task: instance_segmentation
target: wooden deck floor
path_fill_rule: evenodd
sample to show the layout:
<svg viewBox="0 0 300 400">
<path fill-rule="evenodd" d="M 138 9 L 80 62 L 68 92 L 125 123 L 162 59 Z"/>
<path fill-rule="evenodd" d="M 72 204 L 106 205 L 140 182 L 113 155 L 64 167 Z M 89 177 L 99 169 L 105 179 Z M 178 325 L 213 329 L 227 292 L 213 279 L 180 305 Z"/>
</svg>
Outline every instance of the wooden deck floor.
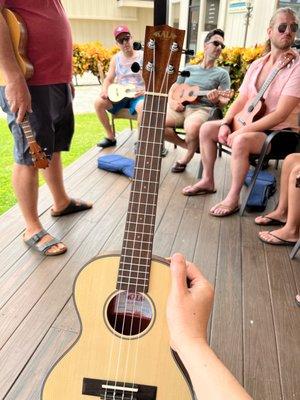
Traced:
<svg viewBox="0 0 300 400">
<path fill-rule="evenodd" d="M 216 170 L 218 191 L 215 195 L 186 198 L 180 194 L 181 188 L 195 180 L 198 164 L 198 158 L 191 163 L 184 174 L 171 174 L 170 169 L 180 150 L 170 148 L 169 155 L 163 160 L 154 249 L 154 254 L 164 256 L 180 251 L 200 265 L 204 273 L 215 286 L 215 300 L 210 327 L 210 342 L 217 353 L 254 398 L 258 400 L 300 400 L 300 310 L 294 302 L 295 292 L 299 292 L 300 272 L 299 254 L 292 262 L 288 256 L 290 249 L 263 245 L 257 238 L 258 229 L 253 222 L 253 214 L 242 217 L 235 215 L 222 220 L 208 216 L 208 209 L 223 196 L 228 187 L 229 159 L 225 157 L 217 161 Z M 45 228 L 53 234 L 63 238 L 69 249 L 67 253 L 59 257 L 45 258 L 28 250 L 21 240 L 23 225 L 19 210 L 16 206 L 0 218 L 0 399 L 11 400 L 39 400 L 43 380 L 50 367 L 64 350 L 77 338 L 79 325 L 72 301 L 72 286 L 77 273 L 88 260 L 102 252 L 120 251 L 130 186 L 128 178 L 98 170 L 95 163 L 100 151 L 94 148 L 65 170 L 66 185 L 71 195 L 94 201 L 94 208 L 87 212 L 56 219 L 51 217 L 49 211 L 51 201 L 46 187 L 42 188 L 39 202 L 41 218 Z M 125 131 L 119 137 L 118 153 L 131 156 L 134 138 Z M 268 207 L 273 207 L 274 199 Z"/>
</svg>

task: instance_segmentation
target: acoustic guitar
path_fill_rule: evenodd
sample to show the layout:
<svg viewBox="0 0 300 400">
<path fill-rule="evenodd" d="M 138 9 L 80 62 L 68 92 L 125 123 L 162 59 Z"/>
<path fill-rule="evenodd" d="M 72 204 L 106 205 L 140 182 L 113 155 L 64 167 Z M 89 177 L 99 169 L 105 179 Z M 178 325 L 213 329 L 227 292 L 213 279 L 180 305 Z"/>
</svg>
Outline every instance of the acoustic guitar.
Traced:
<svg viewBox="0 0 300 400">
<path fill-rule="evenodd" d="M 109 98 L 111 102 L 118 102 L 124 99 L 125 98 L 134 98 L 137 91 L 135 85 L 131 84 L 123 85 L 115 83 L 112 84 L 108 86 L 108 98 Z"/>
<path fill-rule="evenodd" d="M 27 31 L 26 26 L 22 18 L 16 13 L 8 9 L 4 8 L 2 12 L 8 26 L 11 39 L 16 59 L 26 80 L 30 79 L 32 77 L 34 70 L 33 66 L 28 59 L 26 55 L 27 37 Z M 44 152 L 34 138 L 28 117 L 27 114 L 21 124 L 23 131 L 28 143 L 34 167 L 44 169 L 49 166 L 49 161 Z M 0 85 L 7 85 L 3 74 L 0 69 Z"/>
<path fill-rule="evenodd" d="M 244 126 L 248 125 L 264 116 L 266 109 L 263 96 L 275 77 L 279 72 L 282 69 L 291 63 L 295 57 L 295 53 L 293 51 L 289 51 L 282 56 L 277 62 L 264 83 L 255 97 L 249 100 L 245 105 L 242 111 L 236 114 L 232 122 L 231 127 L 232 131 L 235 131 Z"/>
<path fill-rule="evenodd" d="M 182 50 L 184 31 L 165 26 L 146 27 L 143 75 L 146 85 L 145 99 L 137 151 L 135 171 L 130 196 L 121 257 L 116 255 L 99 257 L 88 263 L 78 275 L 74 287 L 74 299 L 81 322 L 81 333 L 75 344 L 58 362 L 50 372 L 44 384 L 41 400 L 85 400 L 89 399 L 148 400 L 194 400 L 189 378 L 176 353 L 170 351 L 166 315 L 166 306 L 170 283 L 170 275 L 168 263 L 164 260 L 152 256 L 152 248 L 154 232 L 161 161 L 161 153 L 169 88 L 176 79 Z"/>
<path fill-rule="evenodd" d="M 201 98 L 202 97 L 207 96 L 207 94 L 212 90 L 200 90 L 198 86 L 194 85 L 194 86 L 184 83 L 180 84 L 178 84 L 174 90 L 172 96 L 172 98 L 180 103 L 184 106 L 188 105 L 189 104 L 198 104 Z M 218 95 L 226 98 L 230 98 L 234 95 L 234 91 L 229 89 L 224 91 L 218 90 Z"/>
</svg>

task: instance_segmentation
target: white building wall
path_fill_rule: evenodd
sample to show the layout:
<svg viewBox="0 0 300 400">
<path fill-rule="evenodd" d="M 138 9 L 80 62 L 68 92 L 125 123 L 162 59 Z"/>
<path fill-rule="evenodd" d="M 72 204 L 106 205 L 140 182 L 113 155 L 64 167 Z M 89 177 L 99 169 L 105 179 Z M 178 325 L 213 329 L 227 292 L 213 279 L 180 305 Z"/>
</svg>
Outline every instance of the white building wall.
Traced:
<svg viewBox="0 0 300 400">
<path fill-rule="evenodd" d="M 72 27 L 73 37 L 74 42 L 79 43 L 84 43 L 94 41 L 99 41 L 108 47 L 112 46 L 115 42 L 112 32 L 115 27 L 122 24 L 126 24 L 129 28 L 133 36 L 135 41 L 143 41 L 145 29 L 145 25 L 153 25 L 153 8 L 123 7 L 117 7 L 117 0 L 62 0 Z"/>
</svg>

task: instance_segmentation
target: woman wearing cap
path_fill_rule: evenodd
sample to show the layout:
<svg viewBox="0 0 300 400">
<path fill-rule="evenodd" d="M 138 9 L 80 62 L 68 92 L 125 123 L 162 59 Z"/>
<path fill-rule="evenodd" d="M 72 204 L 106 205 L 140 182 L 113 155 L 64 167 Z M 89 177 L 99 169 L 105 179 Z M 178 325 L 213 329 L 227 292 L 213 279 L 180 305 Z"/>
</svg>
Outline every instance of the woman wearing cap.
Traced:
<svg viewBox="0 0 300 400">
<path fill-rule="evenodd" d="M 133 39 L 127 26 L 122 25 L 115 28 L 113 32 L 116 42 L 121 51 L 112 57 L 107 75 L 103 82 L 102 89 L 100 95 L 95 102 L 95 109 L 98 117 L 106 132 L 106 136 L 97 146 L 104 148 L 116 145 L 116 139 L 110 123 L 107 111 L 113 114 L 117 113 L 121 108 L 128 108 L 131 115 L 137 113 L 138 122 L 140 122 L 142 112 L 145 86 L 142 76 L 141 71 L 133 72 L 131 68 L 134 62 L 142 66 L 143 56 L 142 50 L 134 50 L 133 45 Z M 121 85 L 126 85 L 131 84 L 135 85 L 136 91 L 134 98 L 125 98 L 117 102 L 112 103 L 108 97 L 108 87 L 113 83 L 117 83 Z"/>
</svg>

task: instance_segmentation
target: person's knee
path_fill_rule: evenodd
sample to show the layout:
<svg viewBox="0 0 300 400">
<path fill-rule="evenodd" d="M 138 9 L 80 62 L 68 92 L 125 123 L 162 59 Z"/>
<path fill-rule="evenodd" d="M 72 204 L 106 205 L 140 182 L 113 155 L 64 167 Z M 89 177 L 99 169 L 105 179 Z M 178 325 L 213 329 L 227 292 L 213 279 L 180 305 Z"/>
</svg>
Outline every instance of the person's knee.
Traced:
<svg viewBox="0 0 300 400">
<path fill-rule="evenodd" d="M 239 135 L 235 137 L 232 144 L 232 155 L 233 157 L 248 156 L 249 154 L 250 145 L 251 145 L 248 138 L 247 139 L 246 135 Z"/>
<path fill-rule="evenodd" d="M 101 98 L 99 98 L 95 100 L 94 106 L 96 111 L 102 110 L 106 110 L 108 106 L 107 101 Z"/>
<path fill-rule="evenodd" d="M 300 153 L 292 153 L 294 154 L 290 154 L 285 158 L 284 163 L 289 165 L 292 166 L 298 163 L 300 163 Z"/>
<path fill-rule="evenodd" d="M 297 177 L 300 176 L 300 164 L 297 164 L 296 166 L 295 164 L 291 171 L 290 176 L 290 180 L 291 178 L 292 182 L 295 182 Z"/>
<path fill-rule="evenodd" d="M 210 141 L 215 139 L 217 136 L 216 129 L 212 123 L 208 121 L 202 124 L 199 129 L 199 139 L 204 142 L 208 140 Z"/>
</svg>

